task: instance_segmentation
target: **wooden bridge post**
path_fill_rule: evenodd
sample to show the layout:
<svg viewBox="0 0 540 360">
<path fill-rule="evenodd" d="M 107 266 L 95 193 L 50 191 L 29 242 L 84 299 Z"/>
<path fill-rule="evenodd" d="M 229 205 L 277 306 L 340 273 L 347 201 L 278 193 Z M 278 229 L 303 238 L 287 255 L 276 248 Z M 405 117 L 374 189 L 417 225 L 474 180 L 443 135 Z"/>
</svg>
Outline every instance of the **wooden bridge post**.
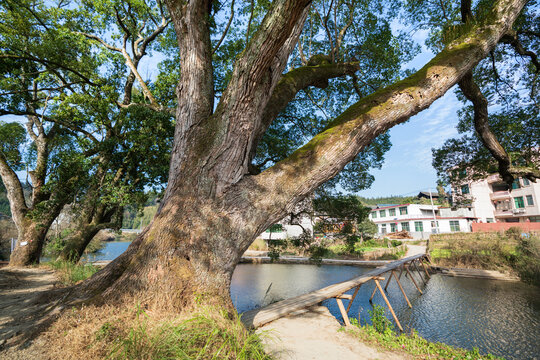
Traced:
<svg viewBox="0 0 540 360">
<path fill-rule="evenodd" d="M 384 292 L 379 283 L 377 278 L 372 279 L 374 280 L 376 287 L 376 289 L 378 289 L 387 305 L 396 323 L 401 331 L 403 332 L 403 329 L 397 317 Z"/>
<path fill-rule="evenodd" d="M 420 293 L 423 294 L 422 290 L 419 287 L 414 279 L 412 275 L 409 271 L 408 266 L 405 266 L 406 273 L 407 273 L 409 277 L 412 281 L 415 286 Z"/>
<path fill-rule="evenodd" d="M 394 273 L 393 269 L 392 272 L 404 297 L 410 309 L 412 306 L 401 284 L 399 280 Z"/>
<path fill-rule="evenodd" d="M 425 285 L 427 285 L 427 283 L 418 266 L 416 262 L 416 260 L 412 261 L 411 264 L 413 264 L 415 269 L 416 269 L 417 273 L 418 271 L 419 276 L 424 284 Z"/>
<path fill-rule="evenodd" d="M 395 276 L 394 271 L 392 270 L 387 282 L 385 286 L 384 290 L 387 291 L 387 288 L 392 278 L 392 276 Z"/>
<path fill-rule="evenodd" d="M 351 299 L 350 300 L 346 310 L 347 314 L 348 314 L 349 311 L 355 298 L 357 295 L 361 285 L 359 285 L 356 287 Z"/>
<path fill-rule="evenodd" d="M 351 326 L 351 324 L 349 320 L 348 313 L 346 312 L 343 304 L 341 298 L 337 297 L 336 296 L 336 301 L 338 305 L 340 311 L 342 315 L 344 322 L 346 326 Z"/>
<path fill-rule="evenodd" d="M 421 263 L 426 274 L 429 279 L 432 277 L 430 275 L 427 267 L 423 260 L 422 259 Z"/>
</svg>

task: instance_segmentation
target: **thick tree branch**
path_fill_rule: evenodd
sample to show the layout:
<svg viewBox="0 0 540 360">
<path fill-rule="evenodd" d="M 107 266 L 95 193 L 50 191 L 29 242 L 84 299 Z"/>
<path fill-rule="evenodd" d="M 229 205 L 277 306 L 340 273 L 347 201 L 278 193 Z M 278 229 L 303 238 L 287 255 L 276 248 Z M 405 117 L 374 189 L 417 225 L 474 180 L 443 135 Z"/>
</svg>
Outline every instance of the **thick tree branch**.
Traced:
<svg viewBox="0 0 540 360">
<path fill-rule="evenodd" d="M 426 108 L 437 99 L 443 95 L 482 59 L 489 53 L 511 26 L 525 4 L 526 0 L 502 0 L 495 4 L 488 22 L 473 27 L 470 32 L 455 40 L 420 70 L 406 79 L 376 92 L 353 105 L 332 122 L 326 129 L 289 157 L 256 176 L 245 178 L 247 182 L 254 181 L 255 196 L 259 197 L 266 193 L 279 195 L 265 201 L 259 201 L 258 205 L 271 214 L 281 215 L 314 189 L 334 176 L 375 138 L 393 126 L 405 121 L 411 116 Z M 268 221 L 277 220 L 272 218 Z"/>
</svg>

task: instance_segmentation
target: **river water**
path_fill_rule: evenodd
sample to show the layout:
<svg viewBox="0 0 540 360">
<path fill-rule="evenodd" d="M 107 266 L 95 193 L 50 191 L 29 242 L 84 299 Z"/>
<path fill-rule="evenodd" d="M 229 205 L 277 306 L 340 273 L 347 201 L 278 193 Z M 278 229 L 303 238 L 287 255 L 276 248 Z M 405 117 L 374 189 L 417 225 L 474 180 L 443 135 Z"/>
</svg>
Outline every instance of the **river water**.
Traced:
<svg viewBox="0 0 540 360">
<path fill-rule="evenodd" d="M 415 329 L 425 339 L 470 349 L 477 347 L 481 353 L 490 353 L 510 359 L 540 359 L 540 288 L 517 282 L 464 278 L 455 278 L 436 274 L 424 285 L 416 272 L 415 277 L 425 294 L 420 295 L 411 281 L 403 276 L 401 282 L 413 307 L 409 309 L 396 283 L 393 279 L 386 294 L 406 332 Z M 333 265 L 239 264 L 234 272 L 231 288 L 231 297 L 235 306 L 240 313 L 281 300 L 299 295 L 355 277 L 371 270 L 370 268 Z M 369 322 L 369 311 L 372 307 L 368 300 L 374 288 L 373 281 L 363 285 L 351 308 L 349 315 L 360 319 L 361 324 Z M 92 258 L 96 260 L 112 260 L 128 247 L 129 242 L 110 242 Z M 334 298 L 323 303 L 338 320 L 343 321 Z M 378 292 L 373 302 L 387 307 Z"/>
<path fill-rule="evenodd" d="M 414 274 L 417 283 L 422 283 L 421 287 L 424 294 L 420 295 L 411 281 L 403 276 L 401 282 L 413 307 L 409 309 L 397 285 L 394 280 L 389 284 L 387 297 L 406 332 L 415 329 L 423 338 L 469 349 L 477 347 L 481 353 L 490 353 L 510 359 L 540 359 L 540 288 L 516 282 L 463 278 L 455 278 L 436 274 L 424 285 L 418 274 Z M 289 297 L 300 295 L 359 275 L 372 269 L 350 266 L 324 265 L 320 267 L 313 265 L 259 264 L 240 264 L 234 272 L 231 290 L 231 297 L 238 311 L 243 312 Z M 360 319 L 361 324 L 369 322 L 368 310 L 372 308 L 369 299 L 375 286 L 373 282 L 363 285 L 352 306 L 349 315 Z M 335 300 L 330 299 L 323 303 L 335 317 L 343 321 Z M 372 303 L 386 306 L 378 291 Z M 392 319 L 388 311 L 387 318 Z"/>
</svg>

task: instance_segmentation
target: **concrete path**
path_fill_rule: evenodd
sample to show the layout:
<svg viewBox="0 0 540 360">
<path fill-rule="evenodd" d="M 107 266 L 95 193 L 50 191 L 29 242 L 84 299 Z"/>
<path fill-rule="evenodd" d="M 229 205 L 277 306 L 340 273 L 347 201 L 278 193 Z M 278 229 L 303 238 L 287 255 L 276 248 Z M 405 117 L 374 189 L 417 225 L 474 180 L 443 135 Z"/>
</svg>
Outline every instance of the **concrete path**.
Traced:
<svg viewBox="0 0 540 360">
<path fill-rule="evenodd" d="M 408 257 L 419 254 L 425 254 L 426 252 L 426 246 L 424 245 L 413 245 L 407 244 L 407 247 L 408 249 L 406 254 L 405 257 Z"/>
<path fill-rule="evenodd" d="M 326 307 L 317 306 L 308 309 L 302 310 L 268 324 L 258 329 L 257 333 L 262 334 L 264 346 L 267 352 L 276 359 L 281 360 L 326 360 L 330 359 L 351 360 L 378 359 L 383 360 L 394 360 L 409 359 L 408 355 L 378 350 L 365 344 L 350 334 L 340 331 L 341 325 L 330 313 Z"/>
</svg>

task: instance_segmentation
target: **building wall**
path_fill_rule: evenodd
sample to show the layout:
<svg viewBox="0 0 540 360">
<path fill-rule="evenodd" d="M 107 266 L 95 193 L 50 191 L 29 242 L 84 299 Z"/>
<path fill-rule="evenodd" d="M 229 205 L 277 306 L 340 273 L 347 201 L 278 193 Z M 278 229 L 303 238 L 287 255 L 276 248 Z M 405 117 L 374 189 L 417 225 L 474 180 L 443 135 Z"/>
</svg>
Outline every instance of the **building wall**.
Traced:
<svg viewBox="0 0 540 360">
<path fill-rule="evenodd" d="M 462 194 L 471 199 L 474 215 L 479 221 L 484 223 L 497 222 L 540 222 L 540 181 L 534 182 L 518 179 L 519 188 L 508 190 L 501 189 L 503 184 L 499 175 L 493 174 L 482 180 L 468 183 L 469 194 Z M 459 184 L 459 186 L 454 186 L 453 193 L 461 193 L 463 184 Z M 517 207 L 516 198 L 518 198 L 518 203 L 522 202 L 524 207 Z M 528 200 L 533 200 L 531 205 Z"/>
<path fill-rule="evenodd" d="M 444 209 L 445 216 L 441 216 L 441 210 L 436 206 L 417 204 L 403 204 L 398 205 L 373 209 L 369 217 L 378 226 L 378 236 L 397 231 L 407 230 L 414 239 L 426 239 L 437 230 L 433 225 L 433 212 L 438 221 L 438 232 L 443 233 L 458 231 L 463 232 L 471 232 L 469 220 L 465 217 L 450 209 Z M 407 207 L 407 214 L 401 214 L 399 208 Z M 395 209 L 395 215 L 390 215 L 390 209 Z M 420 223 L 422 228 L 417 228 L 415 223 Z M 454 222 L 454 229 L 452 229 L 450 221 Z M 381 210 L 383 210 L 383 216 L 381 216 Z M 376 217 L 373 217 L 374 213 L 376 213 Z M 456 223 L 459 228 L 455 227 Z"/>
<path fill-rule="evenodd" d="M 494 213 L 495 209 L 490 197 L 490 195 L 492 192 L 491 188 L 486 180 L 481 180 L 483 181 L 476 182 L 469 185 L 470 191 L 471 196 L 472 194 L 473 201 L 472 205 L 474 215 L 479 221 L 484 222 L 494 222 Z"/>
<path fill-rule="evenodd" d="M 473 232 L 503 232 L 507 230 L 512 227 L 517 227 L 521 228 L 523 232 L 540 232 L 540 222 L 527 222 L 513 223 L 500 222 L 496 223 L 473 223 L 472 228 Z"/>
</svg>

